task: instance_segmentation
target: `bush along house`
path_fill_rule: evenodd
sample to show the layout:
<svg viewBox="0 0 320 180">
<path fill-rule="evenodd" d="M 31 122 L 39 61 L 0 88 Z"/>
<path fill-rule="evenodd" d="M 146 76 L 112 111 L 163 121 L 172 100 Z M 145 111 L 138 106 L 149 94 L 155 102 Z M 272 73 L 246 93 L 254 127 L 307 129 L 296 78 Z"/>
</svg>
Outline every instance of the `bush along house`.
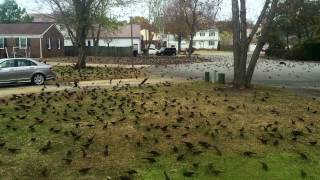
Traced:
<svg viewBox="0 0 320 180">
<path fill-rule="evenodd" d="M 32 58 L 39 58 L 58 57 L 64 55 L 64 38 L 60 31 L 57 29 L 55 24 L 51 23 L 19 23 L 15 24 L 0 24 L 0 58 L 15 58 L 19 57 Z"/>
</svg>

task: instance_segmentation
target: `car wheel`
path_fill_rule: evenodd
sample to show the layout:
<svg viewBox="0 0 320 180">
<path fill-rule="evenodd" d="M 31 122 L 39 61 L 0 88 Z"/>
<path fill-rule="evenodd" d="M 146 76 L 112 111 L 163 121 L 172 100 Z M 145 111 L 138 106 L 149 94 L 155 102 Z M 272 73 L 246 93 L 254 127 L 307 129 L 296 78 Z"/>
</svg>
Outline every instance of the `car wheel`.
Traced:
<svg viewBox="0 0 320 180">
<path fill-rule="evenodd" d="M 45 81 L 45 76 L 42 74 L 35 74 L 32 78 L 32 83 L 36 85 L 43 85 Z"/>
</svg>

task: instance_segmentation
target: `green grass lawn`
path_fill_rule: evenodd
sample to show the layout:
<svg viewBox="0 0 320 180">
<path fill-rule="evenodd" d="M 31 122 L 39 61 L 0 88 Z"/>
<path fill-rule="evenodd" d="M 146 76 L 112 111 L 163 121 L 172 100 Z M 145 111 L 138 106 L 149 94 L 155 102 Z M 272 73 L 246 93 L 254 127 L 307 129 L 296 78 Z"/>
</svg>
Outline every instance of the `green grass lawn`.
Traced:
<svg viewBox="0 0 320 180">
<path fill-rule="evenodd" d="M 76 80 L 82 81 L 99 80 L 123 79 L 130 78 L 137 78 L 145 75 L 144 74 L 140 69 L 123 68 L 119 67 L 88 67 L 84 69 L 80 70 L 78 70 L 71 66 L 54 66 L 54 71 L 57 75 L 57 77 L 56 81 L 59 82 L 72 82 Z"/>
<path fill-rule="evenodd" d="M 171 179 L 203 180 L 220 179 L 250 179 L 269 180 L 320 179 L 319 123 L 320 102 L 309 98 L 299 97 L 281 90 L 261 88 L 250 90 L 240 90 L 226 89 L 209 84 L 195 82 L 175 85 L 165 84 L 142 87 L 127 87 L 108 89 L 82 89 L 74 92 L 70 91 L 25 95 L 0 100 L 0 179 L 122 179 L 165 180 L 165 174 Z"/>
</svg>

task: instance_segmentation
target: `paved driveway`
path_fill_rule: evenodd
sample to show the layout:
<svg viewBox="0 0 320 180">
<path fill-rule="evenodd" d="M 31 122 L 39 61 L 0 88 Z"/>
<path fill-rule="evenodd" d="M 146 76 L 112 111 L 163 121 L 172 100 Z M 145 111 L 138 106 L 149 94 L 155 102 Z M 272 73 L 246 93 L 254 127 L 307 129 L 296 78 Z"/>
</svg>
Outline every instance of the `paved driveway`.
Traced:
<svg viewBox="0 0 320 180">
<path fill-rule="evenodd" d="M 320 97 L 320 63 L 308 62 L 295 62 L 289 61 L 271 60 L 263 59 L 259 59 L 253 79 L 253 84 L 262 85 L 272 86 L 277 87 L 283 87 L 295 90 L 301 93 L 305 93 Z M 166 67 L 156 67 L 151 68 L 151 72 L 165 76 L 181 77 L 186 78 L 200 79 L 204 77 L 204 72 L 211 72 L 218 71 L 218 73 L 225 73 L 227 81 L 231 82 L 233 78 L 233 67 L 232 56 L 228 55 L 219 56 L 211 56 L 206 58 L 210 58 L 211 62 L 203 63 L 188 64 L 176 65 L 170 65 Z M 280 65 L 280 62 L 285 62 L 287 65 Z"/>
</svg>

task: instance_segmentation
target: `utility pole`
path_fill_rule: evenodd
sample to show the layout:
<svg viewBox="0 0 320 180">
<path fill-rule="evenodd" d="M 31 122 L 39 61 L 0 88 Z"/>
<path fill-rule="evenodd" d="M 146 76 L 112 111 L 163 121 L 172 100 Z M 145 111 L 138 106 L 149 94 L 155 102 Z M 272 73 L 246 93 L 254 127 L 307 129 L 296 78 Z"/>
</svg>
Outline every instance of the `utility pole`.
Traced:
<svg viewBox="0 0 320 180">
<path fill-rule="evenodd" d="M 134 54 L 134 48 L 133 45 L 134 47 L 133 42 L 133 21 L 132 23 L 133 19 L 131 15 L 130 19 L 131 33 L 131 46 L 132 54 Z M 132 58 L 132 69 L 134 69 L 134 59 L 132 56 L 131 60 Z"/>
</svg>

